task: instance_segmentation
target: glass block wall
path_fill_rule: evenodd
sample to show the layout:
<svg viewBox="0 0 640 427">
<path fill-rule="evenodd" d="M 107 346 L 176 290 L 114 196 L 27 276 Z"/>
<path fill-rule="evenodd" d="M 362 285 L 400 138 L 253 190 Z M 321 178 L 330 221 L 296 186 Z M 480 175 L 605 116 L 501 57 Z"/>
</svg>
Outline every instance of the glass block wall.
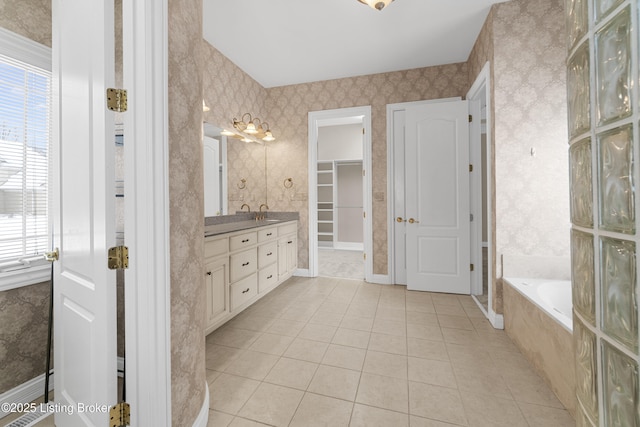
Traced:
<svg viewBox="0 0 640 427">
<path fill-rule="evenodd" d="M 636 160 L 640 158 L 639 33 L 639 0 L 566 0 L 568 57 L 567 64 L 569 152 L 570 166 L 572 231 L 571 236 L 575 355 L 578 405 L 576 419 L 578 426 L 601 426 L 640 427 L 640 408 L 638 300 L 638 266 L 637 247 L 640 242 L 636 221 L 638 216 L 635 187 L 640 177 Z"/>
</svg>

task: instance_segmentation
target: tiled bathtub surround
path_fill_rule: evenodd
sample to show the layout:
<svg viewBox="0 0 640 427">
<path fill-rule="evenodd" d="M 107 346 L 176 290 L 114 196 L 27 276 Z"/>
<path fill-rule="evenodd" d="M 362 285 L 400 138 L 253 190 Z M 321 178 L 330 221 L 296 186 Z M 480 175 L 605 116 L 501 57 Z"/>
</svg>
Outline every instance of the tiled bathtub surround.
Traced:
<svg viewBox="0 0 640 427">
<path fill-rule="evenodd" d="M 504 301 L 506 309 L 504 314 L 505 326 L 505 331 L 536 370 L 544 379 L 570 413 L 575 414 L 576 399 L 575 394 L 575 362 L 573 354 L 573 342 L 572 333 L 530 301 L 506 282 L 504 288 Z"/>
<path fill-rule="evenodd" d="M 580 426 L 640 426 L 639 404 L 638 307 L 637 247 L 638 243 L 635 187 L 639 177 L 634 158 L 638 150 L 638 123 L 640 116 L 638 105 L 638 2 L 617 0 L 568 0 L 567 15 L 569 46 L 568 74 L 571 82 L 568 93 L 572 188 L 572 250 L 574 302 L 574 333 L 577 382 L 576 392 L 578 403 L 576 418 Z M 588 160 L 593 166 L 594 174 L 588 174 Z M 588 209 L 591 204 L 598 209 Z"/>
<path fill-rule="evenodd" d="M 215 332 L 207 336 L 207 376 L 211 393 L 209 425 L 214 427 L 237 426 L 364 426 L 368 427 L 449 426 L 575 426 L 573 419 L 503 331 L 493 329 L 471 297 L 408 291 L 403 287 L 375 285 L 353 280 L 325 278 L 293 278 Z"/>
</svg>

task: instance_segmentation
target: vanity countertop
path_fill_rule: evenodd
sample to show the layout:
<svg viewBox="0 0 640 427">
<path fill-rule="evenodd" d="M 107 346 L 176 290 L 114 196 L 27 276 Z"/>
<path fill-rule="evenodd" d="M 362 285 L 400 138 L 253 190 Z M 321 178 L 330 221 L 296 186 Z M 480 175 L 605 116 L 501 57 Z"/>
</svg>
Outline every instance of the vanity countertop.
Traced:
<svg viewBox="0 0 640 427">
<path fill-rule="evenodd" d="M 268 212 L 264 220 L 255 220 L 255 213 L 245 213 L 247 212 L 234 215 L 229 215 L 205 218 L 205 237 L 209 237 L 221 234 L 279 224 L 290 221 L 299 220 L 299 212 Z"/>
</svg>

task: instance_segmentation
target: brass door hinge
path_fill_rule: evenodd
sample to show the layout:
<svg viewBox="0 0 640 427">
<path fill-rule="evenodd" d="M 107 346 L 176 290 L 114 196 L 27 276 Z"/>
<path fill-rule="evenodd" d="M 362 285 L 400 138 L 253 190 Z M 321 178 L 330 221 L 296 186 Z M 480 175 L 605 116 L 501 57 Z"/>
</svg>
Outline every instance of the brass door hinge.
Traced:
<svg viewBox="0 0 640 427">
<path fill-rule="evenodd" d="M 129 265 L 128 252 L 128 248 L 125 246 L 117 246 L 109 249 L 108 254 L 108 268 L 113 270 L 114 269 L 127 269 Z"/>
<path fill-rule="evenodd" d="M 109 412 L 110 420 L 109 427 L 125 427 L 130 425 L 130 405 L 125 402 L 121 402 L 111 407 Z"/>
<path fill-rule="evenodd" d="M 471 124 L 472 120 L 472 115 L 468 115 L 468 120 Z"/>
<path fill-rule="evenodd" d="M 367 219 L 366 218 L 366 212 L 363 212 L 363 218 Z"/>
<path fill-rule="evenodd" d="M 366 260 L 366 253 L 363 253 L 363 259 Z"/>
<path fill-rule="evenodd" d="M 362 128 L 362 134 L 365 134 L 365 128 Z"/>
<path fill-rule="evenodd" d="M 473 165 L 471 164 L 469 164 L 469 172 L 473 172 Z"/>
<path fill-rule="evenodd" d="M 474 264 L 470 264 L 470 271 L 474 271 Z"/>
<path fill-rule="evenodd" d="M 107 88 L 107 107 L 110 111 L 123 112 L 127 111 L 127 92 L 125 89 L 121 89 Z"/>
</svg>

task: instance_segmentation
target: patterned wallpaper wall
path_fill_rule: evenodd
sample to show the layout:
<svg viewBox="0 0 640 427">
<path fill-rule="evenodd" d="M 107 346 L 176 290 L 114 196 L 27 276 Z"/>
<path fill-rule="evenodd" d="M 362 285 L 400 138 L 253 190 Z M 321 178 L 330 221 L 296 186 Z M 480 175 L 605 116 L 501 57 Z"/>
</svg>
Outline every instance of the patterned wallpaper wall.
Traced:
<svg viewBox="0 0 640 427">
<path fill-rule="evenodd" d="M 49 282 L 43 283 L 0 293 L 0 394 L 44 373 L 45 369 L 47 329 L 49 301 Z M 45 45 L 51 47 L 51 0 L 35 0 L 27 2 L 19 0 L 0 0 L 0 26 Z"/>
<path fill-rule="evenodd" d="M 220 127 L 231 127 L 232 118 L 240 119 L 245 112 L 272 124 L 265 106 L 267 92 L 264 88 L 207 42 L 203 40 L 204 80 L 204 89 L 203 96 L 210 111 L 204 113 L 204 121 Z M 266 202 L 265 146 L 254 143 L 245 143 L 229 137 L 227 146 L 228 152 L 228 184 L 229 214 L 241 209 L 242 204 L 247 203 L 252 210 L 258 210 L 259 205 Z M 242 179 L 246 180 L 244 188 L 240 189 Z"/>
<path fill-rule="evenodd" d="M 372 105 L 373 198 L 373 254 L 374 274 L 387 274 L 387 185 L 386 108 L 387 104 L 464 95 L 468 82 L 467 64 L 451 64 L 441 66 L 324 81 L 273 88 L 268 89 L 267 107 L 269 114 L 273 118 L 272 129 L 281 137 L 267 147 L 269 183 L 269 206 L 275 210 L 295 210 L 300 212 L 301 224 L 299 231 L 299 268 L 308 268 L 308 150 L 308 112 L 312 111 Z M 286 191 L 281 184 L 286 177 L 293 177 L 294 188 Z"/>
<path fill-rule="evenodd" d="M 564 7 L 563 0 L 515 0 L 494 6 L 493 21 L 494 49 L 494 113 L 496 209 L 496 236 L 495 243 L 497 256 L 566 257 L 570 257 L 569 212 L 569 182 L 567 145 L 566 62 Z M 498 258 L 496 277 L 502 277 L 501 265 Z M 498 287 L 497 297 L 501 299 L 501 288 Z"/>
<path fill-rule="evenodd" d="M 203 88 L 202 33 L 202 0 L 169 0 L 168 78 L 169 162 L 171 320 L 171 374 L 172 426 L 192 426 L 203 404 L 205 388 L 205 358 L 204 325 L 205 312 L 204 259 L 204 216 L 202 156 L 202 96 Z"/>
<path fill-rule="evenodd" d="M 313 111 L 368 105 L 372 106 L 374 269 L 374 274 L 387 274 L 386 109 L 386 104 L 456 96 L 462 96 L 468 85 L 468 74 L 466 64 L 456 64 L 280 87 L 265 89 L 204 40 L 204 98 L 211 110 L 204 113 L 205 121 L 221 126 L 229 123 L 232 118 L 249 111 L 268 122 L 277 140 L 264 146 L 228 140 L 229 211 L 233 212 L 246 202 L 255 210 L 265 201 L 273 211 L 300 211 L 298 264 L 300 268 L 308 268 L 308 112 Z M 247 180 L 247 189 L 241 191 L 236 187 L 242 177 Z M 293 188 L 285 189 L 282 182 L 289 177 L 293 179 Z M 262 187 L 265 171 L 263 164 L 266 155 L 266 188 Z"/>
</svg>

